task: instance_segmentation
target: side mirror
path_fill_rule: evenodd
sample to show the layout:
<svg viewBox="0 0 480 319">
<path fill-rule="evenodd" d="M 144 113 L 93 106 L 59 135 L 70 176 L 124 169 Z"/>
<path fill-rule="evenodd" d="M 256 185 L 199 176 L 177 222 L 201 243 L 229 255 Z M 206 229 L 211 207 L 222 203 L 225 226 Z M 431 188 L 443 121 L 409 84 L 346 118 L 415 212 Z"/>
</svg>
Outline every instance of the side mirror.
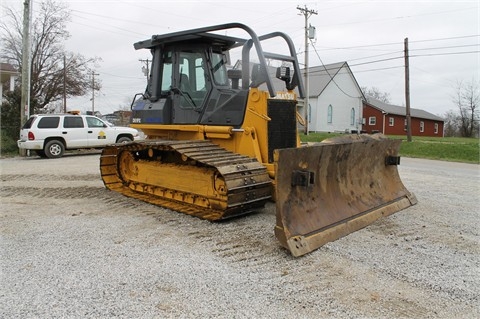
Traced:
<svg viewBox="0 0 480 319">
<path fill-rule="evenodd" d="M 290 83 L 291 79 L 290 74 L 290 69 L 289 67 L 281 66 L 283 67 L 278 67 L 276 71 L 276 77 L 281 80 L 287 82 L 285 83 Z"/>
<path fill-rule="evenodd" d="M 294 90 L 295 88 L 298 84 L 298 78 L 296 75 L 292 80 L 290 68 L 289 67 L 281 66 L 283 67 L 278 67 L 276 73 L 276 78 L 277 78 L 285 82 L 287 90 Z"/>
</svg>

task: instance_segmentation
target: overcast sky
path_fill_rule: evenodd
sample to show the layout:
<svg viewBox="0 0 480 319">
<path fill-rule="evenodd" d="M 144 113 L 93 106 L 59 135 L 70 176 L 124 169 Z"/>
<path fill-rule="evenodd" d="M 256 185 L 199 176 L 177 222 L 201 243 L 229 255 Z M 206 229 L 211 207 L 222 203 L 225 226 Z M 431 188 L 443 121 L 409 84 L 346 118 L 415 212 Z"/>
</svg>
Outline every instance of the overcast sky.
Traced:
<svg viewBox="0 0 480 319">
<path fill-rule="evenodd" d="M 287 33 L 293 40 L 297 49 L 299 62 L 304 63 L 304 18 L 296 6 L 306 7 L 317 12 L 309 17 L 309 23 L 316 28 L 316 39 L 310 47 L 309 53 L 311 66 L 347 61 L 359 85 L 363 87 L 375 87 L 390 94 L 392 104 L 405 105 L 405 86 L 403 50 L 405 38 L 409 38 L 411 106 L 439 115 L 455 108 L 452 99 L 457 81 L 480 81 L 480 5 L 478 0 L 458 1 L 411 1 L 407 0 L 399 1 L 318 1 L 310 2 L 288 1 L 173 1 L 65 0 L 70 5 L 72 21 L 67 25 L 72 38 L 67 42 L 67 50 L 78 52 L 87 57 L 99 56 L 102 60 L 96 70 L 104 88 L 95 95 L 95 108 L 104 114 L 112 112 L 129 103 L 135 94 L 144 91 L 146 79 L 142 72 L 143 63 L 138 60 L 150 58 L 150 53 L 146 50 L 134 51 L 133 42 L 148 39 L 153 35 L 218 24 L 233 22 L 243 23 L 255 30 L 258 35 L 278 31 Z M 68 109 L 91 110 L 91 95 L 84 98 L 67 101 Z M 15 3 L 22 10 L 22 1 L 3 0 L 7 3 Z M 34 12 L 38 10 L 39 0 L 32 0 Z M 229 31 L 229 35 L 246 36 L 240 32 Z"/>
</svg>

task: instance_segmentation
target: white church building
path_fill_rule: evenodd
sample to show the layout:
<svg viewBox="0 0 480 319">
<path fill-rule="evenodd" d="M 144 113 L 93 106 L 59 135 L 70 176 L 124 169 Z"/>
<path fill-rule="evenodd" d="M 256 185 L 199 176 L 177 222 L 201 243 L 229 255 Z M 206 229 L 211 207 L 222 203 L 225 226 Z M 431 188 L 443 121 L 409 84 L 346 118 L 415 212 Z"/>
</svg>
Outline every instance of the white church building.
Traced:
<svg viewBox="0 0 480 319">
<path fill-rule="evenodd" d="M 308 129 L 312 132 L 358 132 L 362 130 L 362 113 L 364 96 L 354 76 L 349 67 L 347 62 L 336 63 L 309 68 L 309 90 Z M 303 116 L 305 110 L 299 110 Z"/>
</svg>

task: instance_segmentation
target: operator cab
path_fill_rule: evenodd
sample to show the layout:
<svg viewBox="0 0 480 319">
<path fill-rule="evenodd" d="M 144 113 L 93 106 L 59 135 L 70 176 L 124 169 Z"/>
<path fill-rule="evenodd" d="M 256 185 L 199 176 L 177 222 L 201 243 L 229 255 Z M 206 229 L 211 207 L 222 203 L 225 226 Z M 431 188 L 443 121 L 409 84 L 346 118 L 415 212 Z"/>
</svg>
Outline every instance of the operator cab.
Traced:
<svg viewBox="0 0 480 319">
<path fill-rule="evenodd" d="M 303 98 L 303 89 L 300 77 L 300 72 L 293 43 L 286 35 L 277 32 L 259 37 L 249 28 L 239 23 L 229 24 L 184 31 L 161 35 L 155 35 L 150 39 L 133 44 L 136 49 L 149 49 L 152 54 L 152 65 L 146 90 L 143 94 L 137 94 L 132 103 L 132 124 L 181 124 L 230 126 L 240 128 L 245 117 L 249 88 L 266 87 L 272 99 L 276 94 L 272 79 L 267 70 L 266 59 L 281 60 L 282 66 L 277 69 L 276 78 L 283 82 L 289 92 L 298 86 L 299 94 Z M 260 41 L 282 36 L 289 46 L 290 54 L 285 56 L 280 54 L 263 52 Z M 242 29 L 251 35 L 251 39 L 245 39 L 212 33 L 211 32 L 234 28 Z M 242 60 L 238 67 L 230 67 L 229 50 L 242 47 Z M 254 46 L 259 63 L 252 67 L 250 63 L 250 50 Z M 282 63 L 290 63 L 294 69 L 292 78 L 289 69 L 284 67 Z"/>
<path fill-rule="evenodd" d="M 240 126 L 243 120 L 249 91 L 241 89 L 238 84 L 241 74 L 241 70 L 227 70 L 228 56 L 225 50 L 231 47 L 237 41 L 229 41 L 226 37 L 222 41 L 216 38 L 203 37 L 196 40 L 178 41 L 170 43 L 158 41 L 150 47 L 152 54 L 152 65 L 151 72 L 146 90 L 142 98 L 135 101 L 132 106 L 133 114 L 132 118 L 134 123 L 166 124 L 199 124 Z"/>
</svg>

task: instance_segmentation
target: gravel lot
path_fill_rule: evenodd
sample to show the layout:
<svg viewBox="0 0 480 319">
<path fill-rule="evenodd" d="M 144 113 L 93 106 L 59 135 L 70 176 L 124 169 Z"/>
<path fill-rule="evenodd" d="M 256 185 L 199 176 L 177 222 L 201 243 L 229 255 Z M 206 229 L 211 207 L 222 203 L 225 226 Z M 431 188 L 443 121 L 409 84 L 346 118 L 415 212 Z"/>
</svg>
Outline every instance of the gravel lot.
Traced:
<svg viewBox="0 0 480 319">
<path fill-rule="evenodd" d="M 1 254 L 0 318 L 326 318 L 480 318 L 480 240 L 479 233 L 480 173 L 479 166 L 402 158 L 400 173 L 407 188 L 416 194 L 419 204 L 379 221 L 368 227 L 329 244 L 301 258 L 292 258 L 277 242 L 273 233 L 275 219 L 273 203 L 258 213 L 227 222 L 211 223 L 154 206 L 105 190 L 99 174 L 99 152 L 79 152 L 60 159 L 8 158 L 0 160 L 1 176 L 0 250 Z"/>
</svg>

